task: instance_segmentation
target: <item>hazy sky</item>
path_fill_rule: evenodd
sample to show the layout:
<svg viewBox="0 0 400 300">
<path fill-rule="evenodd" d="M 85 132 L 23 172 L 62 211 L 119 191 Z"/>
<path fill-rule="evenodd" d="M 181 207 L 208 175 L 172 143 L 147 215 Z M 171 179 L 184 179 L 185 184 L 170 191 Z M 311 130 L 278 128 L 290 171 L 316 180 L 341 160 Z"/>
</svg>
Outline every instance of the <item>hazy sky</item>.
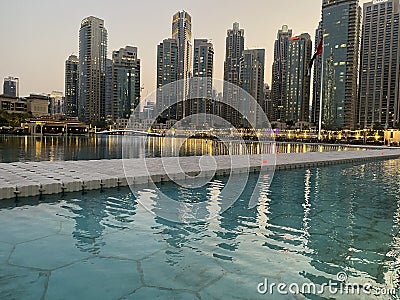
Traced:
<svg viewBox="0 0 400 300">
<path fill-rule="evenodd" d="M 48 0 L 14 0 L 12 1 L 2 1 L 0 13 L 0 70 L 1 88 L 3 78 L 11 75 L 20 78 L 20 95 L 25 96 L 31 93 L 49 93 L 53 90 L 64 91 L 64 62 L 71 53 L 78 54 L 78 34 L 81 20 L 85 17 L 91 15 L 104 19 L 108 34 L 108 56 L 111 56 L 112 51 L 128 45 L 137 46 L 142 63 L 142 83 L 144 87 L 144 96 L 155 88 L 156 46 L 165 38 L 170 37 L 172 16 L 177 10 L 186 10 L 192 15 L 192 30 L 194 38 L 208 38 L 213 41 L 215 53 L 214 78 L 223 79 L 223 63 L 224 59 L 226 30 L 232 27 L 232 22 L 238 22 L 245 31 L 245 48 L 266 48 L 266 82 L 270 84 L 273 46 L 277 31 L 283 24 L 287 24 L 292 28 L 295 35 L 305 32 L 310 33 L 313 40 L 321 12 L 321 0 L 239 0 L 204 0 L 200 1 L 190 0 L 147 1 L 129 0 L 112 1 L 98 0 L 81 1 L 75 0 L 66 1 Z"/>
</svg>

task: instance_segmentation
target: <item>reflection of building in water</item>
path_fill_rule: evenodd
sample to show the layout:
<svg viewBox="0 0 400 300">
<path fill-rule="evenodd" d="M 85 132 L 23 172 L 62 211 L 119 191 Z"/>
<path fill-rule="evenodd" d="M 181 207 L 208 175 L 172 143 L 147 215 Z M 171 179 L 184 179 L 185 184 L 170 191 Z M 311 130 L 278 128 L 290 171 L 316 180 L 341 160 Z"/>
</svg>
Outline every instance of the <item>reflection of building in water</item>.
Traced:
<svg viewBox="0 0 400 300">
<path fill-rule="evenodd" d="M 303 226 L 302 230 L 303 230 L 302 238 L 303 242 L 303 246 L 306 247 L 308 242 L 308 239 L 310 235 L 309 231 L 310 229 L 310 224 L 309 226 L 311 208 L 312 208 L 310 201 L 311 185 L 311 176 L 312 176 L 311 172 L 308 168 L 305 173 L 304 186 L 304 202 L 302 205 L 304 209 Z"/>
<path fill-rule="evenodd" d="M 312 264 L 315 269 L 322 272 L 334 275 L 343 270 L 350 270 L 353 275 L 365 278 L 369 276 L 381 282 L 382 271 L 381 266 L 388 260 L 381 253 L 390 243 L 392 222 L 385 214 L 394 210 L 394 205 L 387 193 L 382 193 L 381 188 L 374 190 L 371 186 L 376 179 L 376 173 L 385 174 L 376 169 L 374 164 L 345 167 L 339 166 L 327 168 L 315 169 L 310 178 L 310 201 L 311 209 L 308 215 L 309 238 L 307 246 L 310 252 L 306 255 L 313 259 Z M 387 186 L 392 186 L 392 182 L 387 182 Z M 309 274 L 307 278 L 312 279 L 313 275 Z M 340 178 L 340 180 L 333 180 L 333 178 Z"/>
<path fill-rule="evenodd" d="M 103 235 L 109 230 L 126 229 L 133 221 L 133 217 L 135 214 L 137 203 L 129 198 L 123 199 L 105 196 L 101 197 L 99 193 L 95 198 L 93 194 L 89 197 L 81 196 L 80 199 L 72 202 L 69 207 L 63 206 L 74 213 L 75 229 L 72 233 L 73 236 L 76 241 L 77 248 L 84 252 L 88 252 L 92 254 L 99 254 L 101 248 L 104 244 L 103 240 Z"/>
</svg>

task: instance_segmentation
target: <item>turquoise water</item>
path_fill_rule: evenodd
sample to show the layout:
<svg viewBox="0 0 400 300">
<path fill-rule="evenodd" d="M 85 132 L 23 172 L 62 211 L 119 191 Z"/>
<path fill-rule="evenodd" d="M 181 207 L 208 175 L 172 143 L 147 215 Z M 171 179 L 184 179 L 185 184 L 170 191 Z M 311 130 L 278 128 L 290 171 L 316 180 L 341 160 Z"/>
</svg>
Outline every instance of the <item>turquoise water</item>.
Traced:
<svg viewBox="0 0 400 300">
<path fill-rule="evenodd" d="M 257 287 L 262 281 L 320 285 L 336 279 L 336 274 L 343 271 L 347 273 L 349 282 L 360 284 L 370 283 L 375 289 L 398 287 L 396 271 L 400 266 L 399 228 L 400 224 L 400 160 L 277 172 L 269 189 L 261 187 L 258 206 L 248 210 L 248 201 L 258 177 L 252 176 L 244 192 L 231 208 L 218 217 L 207 222 L 186 225 L 167 222 L 146 211 L 133 197 L 129 189 L 113 190 L 99 192 L 14 201 L 0 202 L 0 299 L 305 299 L 325 299 L 329 297 L 340 299 L 378 299 L 372 295 L 351 296 L 307 293 L 300 295 L 258 294 Z M 227 178 L 216 178 L 202 189 L 190 190 L 165 183 L 158 187 L 179 201 L 208 201 L 210 210 L 218 210 L 220 201 L 219 192 L 226 183 Z M 154 191 L 145 186 L 138 187 L 143 201 L 150 198 L 154 211 L 162 207 Z M 380 299 L 391 299 L 387 294 Z"/>
</svg>

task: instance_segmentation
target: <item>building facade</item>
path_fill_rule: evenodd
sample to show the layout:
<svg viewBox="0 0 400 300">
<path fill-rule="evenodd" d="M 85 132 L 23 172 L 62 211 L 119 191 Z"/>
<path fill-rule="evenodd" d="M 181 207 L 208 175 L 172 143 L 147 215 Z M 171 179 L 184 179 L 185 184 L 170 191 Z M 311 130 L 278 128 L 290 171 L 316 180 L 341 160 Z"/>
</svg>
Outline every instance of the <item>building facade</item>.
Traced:
<svg viewBox="0 0 400 300">
<path fill-rule="evenodd" d="M 313 79 L 313 86 L 312 101 L 310 117 L 310 122 L 314 124 L 319 124 L 320 106 L 321 97 L 320 99 L 321 83 L 322 61 L 322 56 L 318 55 L 314 60 Z M 323 37 L 322 21 L 320 21 L 318 27 L 315 32 L 314 54 L 315 53 L 320 42 Z"/>
<path fill-rule="evenodd" d="M 400 72 L 399 41 L 399 0 L 386 0 L 378 2 L 372 1 L 364 4 L 363 11 L 362 39 L 361 50 L 358 117 L 360 128 L 370 128 L 377 127 L 387 128 L 395 126 L 399 121 L 399 76 Z"/>
<path fill-rule="evenodd" d="M 182 80 L 182 87 L 179 88 L 178 93 L 179 102 L 177 105 L 177 119 L 181 119 L 185 117 L 187 111 L 186 102 L 187 96 L 189 92 L 189 81 L 192 75 L 192 22 L 191 17 L 189 13 L 185 11 L 180 11 L 173 15 L 172 26 L 172 38 L 177 41 L 178 49 L 178 57 L 177 66 L 178 76 L 178 80 Z"/>
<path fill-rule="evenodd" d="M 125 47 L 113 52 L 112 81 L 113 92 L 112 93 L 112 102 L 111 111 L 113 120 L 120 119 L 129 119 L 131 115 L 140 104 L 140 60 L 138 57 L 138 52 L 137 47 L 127 46 Z"/>
<path fill-rule="evenodd" d="M 263 106 L 265 96 L 264 91 L 264 79 L 265 57 L 265 49 L 245 49 L 243 52 L 240 62 L 240 87 L 257 101 L 249 101 L 249 96 L 241 97 L 239 105 L 241 113 L 243 114 L 240 123 L 241 127 L 247 128 L 256 126 L 261 127 L 263 124 L 259 124 L 260 114 L 264 113 L 258 108 Z"/>
<path fill-rule="evenodd" d="M 240 120 L 240 113 L 231 107 L 238 107 L 239 103 L 239 89 L 234 87 L 240 85 L 240 62 L 244 49 L 245 38 L 243 29 L 240 29 L 240 24 L 235 22 L 232 29 L 228 29 L 227 32 L 225 52 L 224 73 L 224 81 L 230 84 L 224 84 L 223 91 L 223 95 L 224 103 L 221 108 L 222 117 L 233 125 L 238 127 Z"/>
<path fill-rule="evenodd" d="M 106 69 L 105 90 L 105 113 L 107 121 L 111 121 L 112 119 L 112 101 L 113 103 L 112 95 L 113 91 L 112 80 L 113 74 L 112 70 L 113 64 L 113 60 L 107 58 L 106 63 Z"/>
<path fill-rule="evenodd" d="M 19 78 L 11 77 L 12 76 L 5 78 L 4 77 L 3 90 L 3 94 L 6 95 L 14 97 L 19 97 Z"/>
<path fill-rule="evenodd" d="M 214 48 L 212 43 L 206 39 L 195 39 L 194 42 L 193 69 L 193 77 L 190 82 L 190 92 L 188 102 L 188 106 L 189 110 L 186 115 L 198 115 L 195 119 L 196 126 L 202 126 L 207 123 L 208 125 L 212 119 L 211 116 L 213 109 L 214 101 L 212 100 L 213 96 L 213 79 L 214 57 Z M 207 114 L 207 116 L 199 116 L 200 114 Z"/>
<path fill-rule="evenodd" d="M 358 0 L 323 0 L 322 11 L 322 17 L 324 37 L 324 42 L 322 58 L 323 64 L 322 84 L 323 104 L 322 122 L 324 128 L 336 130 L 341 129 L 354 129 L 356 126 L 357 88 L 359 49 L 359 38 L 361 11 Z"/>
<path fill-rule="evenodd" d="M 78 101 L 79 93 L 78 95 L 79 85 L 79 74 L 78 70 L 79 60 L 77 56 L 71 54 L 65 63 L 65 112 L 67 116 L 72 117 L 78 117 Z"/>
<path fill-rule="evenodd" d="M 105 87 L 107 46 L 107 31 L 104 25 L 104 20 L 91 16 L 82 20 L 79 35 L 79 87 L 78 110 L 79 120 L 90 123 L 97 123 L 105 121 Z"/>
<path fill-rule="evenodd" d="M 157 84 L 156 105 L 157 111 L 163 119 L 167 120 L 171 119 L 178 120 L 177 111 L 177 105 L 173 105 L 177 100 L 177 84 L 172 84 L 178 80 L 178 43 L 176 39 L 169 38 L 171 39 L 164 39 L 163 42 L 158 45 L 157 50 Z"/>
<path fill-rule="evenodd" d="M 312 50 L 312 43 L 310 35 L 307 32 L 300 35 L 290 38 L 288 45 L 288 53 L 286 71 L 286 81 L 285 86 L 286 90 L 284 103 L 285 121 L 300 122 L 308 122 L 309 120 L 310 83 L 310 76 L 308 76 L 308 68 L 311 60 Z"/>
<path fill-rule="evenodd" d="M 284 103 L 286 90 L 286 74 L 289 44 L 289 40 L 292 36 L 292 31 L 287 25 L 283 25 L 281 29 L 277 32 L 277 38 L 274 44 L 274 58 L 272 68 L 271 98 L 274 104 L 274 108 L 275 114 L 273 121 L 280 121 L 285 119 L 284 108 Z"/>
<path fill-rule="evenodd" d="M 27 101 L 24 99 L 19 98 L 7 95 L 0 95 L 0 110 L 5 111 L 11 114 L 12 113 L 16 113 L 23 114 L 27 113 Z"/>
<path fill-rule="evenodd" d="M 50 104 L 49 108 L 49 112 L 51 116 L 58 115 L 63 115 L 65 112 L 65 98 L 62 92 L 58 91 L 52 91 L 50 95 L 49 93 Z"/>
<path fill-rule="evenodd" d="M 50 99 L 51 100 L 49 96 L 32 94 L 30 96 L 26 98 L 27 106 L 27 111 L 34 117 L 46 117 L 50 116 L 49 107 L 50 103 Z"/>
</svg>

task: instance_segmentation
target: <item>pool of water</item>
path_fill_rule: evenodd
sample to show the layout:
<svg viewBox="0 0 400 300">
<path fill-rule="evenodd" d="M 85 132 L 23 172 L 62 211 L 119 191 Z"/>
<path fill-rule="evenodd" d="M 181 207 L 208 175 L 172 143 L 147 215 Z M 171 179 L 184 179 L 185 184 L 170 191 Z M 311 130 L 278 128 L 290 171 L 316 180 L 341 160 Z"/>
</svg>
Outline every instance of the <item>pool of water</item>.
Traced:
<svg viewBox="0 0 400 300">
<path fill-rule="evenodd" d="M 0 202 L 0 299 L 305 299 L 378 299 L 373 295 L 332 295 L 328 290 L 323 294 L 281 295 L 275 289 L 273 295 L 257 292 L 260 283 L 313 284 L 320 286 L 332 282 L 338 284 L 337 273 L 346 272 L 349 282 L 363 286 L 368 283 L 376 289 L 398 288 L 398 271 L 400 267 L 400 243 L 399 239 L 400 213 L 400 159 L 372 163 L 276 172 L 271 187 L 260 187 L 257 206 L 249 210 L 248 202 L 257 180 L 256 176 L 251 177 L 243 193 L 230 209 L 210 221 L 188 224 L 179 224 L 165 221 L 143 208 L 128 189 L 94 192 L 83 195 L 79 193 L 35 199 Z M 221 201 L 220 192 L 228 180 L 222 177 L 214 179 L 201 189 L 190 190 L 167 183 L 158 186 L 162 190 L 182 202 L 208 201 L 210 210 L 218 210 Z M 146 186 L 139 186 L 140 201 L 152 201 L 152 211 L 162 208 L 155 191 Z M 389 295 L 381 295 L 380 299 L 391 299 Z"/>
<path fill-rule="evenodd" d="M 83 136 L 68 137 L 52 136 L 37 137 L 31 136 L 14 136 L 0 135 L 0 162 L 49 161 L 86 160 L 113 159 L 118 159 L 122 158 L 122 136 L 106 136 L 100 135 L 87 137 Z M 359 150 L 362 148 L 338 145 L 328 145 L 285 143 L 278 143 L 272 147 L 269 143 L 258 144 L 256 143 L 248 143 L 245 151 L 243 146 L 240 142 L 234 141 L 226 145 L 220 142 L 213 141 L 202 139 L 190 139 L 186 140 L 169 138 L 147 137 L 128 137 L 132 152 L 138 158 L 148 157 L 173 156 L 214 155 L 239 155 L 247 151 L 251 154 L 271 153 L 277 151 L 281 153 L 300 152 L 315 152 Z"/>
</svg>

